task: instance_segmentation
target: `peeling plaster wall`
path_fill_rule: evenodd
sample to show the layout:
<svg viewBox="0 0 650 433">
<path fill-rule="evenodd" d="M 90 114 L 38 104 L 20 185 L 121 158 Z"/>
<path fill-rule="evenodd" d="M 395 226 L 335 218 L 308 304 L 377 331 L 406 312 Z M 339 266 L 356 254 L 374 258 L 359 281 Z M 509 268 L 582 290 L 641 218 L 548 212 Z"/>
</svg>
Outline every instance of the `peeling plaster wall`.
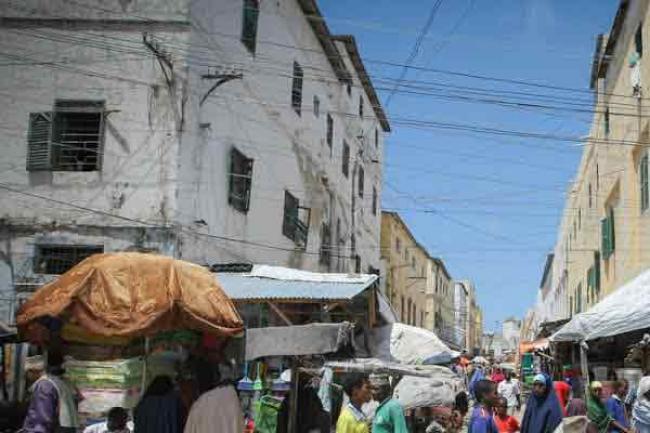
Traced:
<svg viewBox="0 0 650 433">
<path fill-rule="evenodd" d="M 3 157 L 0 163 L 0 184 L 19 192 L 0 190 L 0 299 L 12 298 L 14 283 L 37 284 L 49 278 L 32 272 L 33 255 L 36 243 L 86 244 L 103 245 L 106 251 L 122 250 L 142 243 L 138 234 L 140 230 L 156 232 L 156 228 L 173 226 L 177 181 L 176 164 L 180 140 L 179 131 L 183 114 L 184 70 L 183 52 L 168 50 L 174 65 L 175 86 L 170 90 L 159 63 L 142 41 L 144 32 L 161 46 L 182 47 L 190 34 L 181 22 L 187 18 L 186 2 L 166 0 L 120 1 L 27 0 L 19 2 L 4 2 L 0 7 L 0 14 L 6 19 L 0 31 L 4 65 L 0 79 L 2 143 Z M 101 172 L 30 172 L 26 171 L 27 139 L 30 113 L 52 111 L 55 99 L 104 100 L 107 108 Z M 176 256 L 175 243 L 153 237 L 143 245 Z M 161 21 L 155 25 L 137 24 L 144 18 Z M 6 308 L 0 307 L 0 315 L 7 314 Z"/>
<path fill-rule="evenodd" d="M 208 263 L 245 260 L 315 270 L 354 271 L 354 260 L 333 257 L 329 270 L 319 264 L 321 224 L 325 220 L 335 241 L 337 218 L 341 221 L 341 237 L 345 244 L 339 252 L 334 251 L 332 255 L 351 256 L 352 216 L 351 194 L 355 193 L 354 232 L 363 272 L 368 272 L 368 266 L 379 268 L 380 199 L 377 215 L 372 215 L 372 185 L 381 196 L 381 151 L 383 142 L 381 128 L 378 150 L 374 147 L 374 127 L 380 128 L 377 122 L 370 119 L 350 118 L 342 113 L 358 116 L 358 99 L 363 90 L 342 44 L 337 43 L 354 78 L 352 95 L 348 96 L 345 85 L 339 82 L 314 33 L 295 0 L 261 2 L 256 53 L 254 58 L 239 40 L 242 16 L 242 1 L 229 0 L 217 2 L 194 2 L 191 12 L 197 29 L 219 29 L 208 36 L 194 30 L 192 37 L 193 56 L 200 56 L 214 68 L 192 66 L 189 81 L 202 97 L 214 82 L 200 77 L 213 72 L 242 72 L 243 78 L 225 83 L 216 89 L 200 107 L 198 95 L 192 95 L 189 107 L 197 113 L 190 128 L 200 131 L 194 141 L 184 139 L 181 151 L 179 221 L 201 235 L 185 234 L 183 254 L 194 261 Z M 228 205 L 229 154 L 233 146 L 254 161 L 250 211 L 242 213 Z M 304 253 L 282 234 L 285 189 L 298 198 L 301 206 L 312 208 L 308 244 Z M 291 108 L 291 89 L 294 60 L 302 66 L 304 73 L 301 115 Z M 347 179 L 342 173 L 342 143 L 345 138 L 351 149 L 350 174 Z M 331 153 L 326 141 L 326 118 L 329 111 L 334 119 L 334 135 Z M 363 199 L 358 198 L 356 174 L 361 163 L 365 171 L 365 193 Z M 319 116 L 314 115 L 313 104 L 315 94 L 320 100 Z M 365 117 L 374 114 L 364 93 Z M 366 127 L 365 145 L 356 137 Z M 302 50 L 290 49 L 285 46 L 299 46 Z M 195 226 L 194 221 L 207 222 Z"/>
</svg>

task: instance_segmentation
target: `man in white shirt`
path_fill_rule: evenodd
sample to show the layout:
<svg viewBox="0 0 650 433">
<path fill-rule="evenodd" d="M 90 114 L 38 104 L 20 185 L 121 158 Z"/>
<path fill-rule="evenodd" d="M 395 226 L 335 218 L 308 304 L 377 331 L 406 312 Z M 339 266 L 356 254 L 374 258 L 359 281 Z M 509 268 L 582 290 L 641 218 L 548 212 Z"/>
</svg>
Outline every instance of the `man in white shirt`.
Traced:
<svg viewBox="0 0 650 433">
<path fill-rule="evenodd" d="M 507 411 L 508 415 L 514 415 L 515 411 L 519 411 L 521 407 L 520 396 L 520 390 L 519 381 L 513 378 L 513 374 L 510 370 L 506 374 L 506 380 L 502 381 L 498 386 L 497 390 L 498 394 L 507 399 L 508 409 Z"/>
</svg>

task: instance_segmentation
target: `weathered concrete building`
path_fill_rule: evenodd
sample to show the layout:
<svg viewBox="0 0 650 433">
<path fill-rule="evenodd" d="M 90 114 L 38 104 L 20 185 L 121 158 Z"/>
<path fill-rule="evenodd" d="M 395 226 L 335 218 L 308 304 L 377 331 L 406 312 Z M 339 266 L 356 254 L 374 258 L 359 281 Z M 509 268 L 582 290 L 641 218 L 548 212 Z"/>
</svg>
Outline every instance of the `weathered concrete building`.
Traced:
<svg viewBox="0 0 650 433">
<path fill-rule="evenodd" d="M 536 307 L 533 312 L 534 322 L 529 328 L 537 329 L 541 323 L 568 319 L 575 314 L 586 310 L 639 274 L 650 267 L 650 251 L 646 246 L 650 240 L 650 193 L 648 144 L 650 140 L 647 99 L 650 64 L 647 60 L 647 38 L 650 27 L 650 9 L 648 0 L 621 0 L 608 35 L 599 35 L 591 70 L 591 87 L 594 93 L 594 112 L 591 127 L 575 177 L 567 193 L 565 207 L 550 265 L 547 260 Z"/>
<path fill-rule="evenodd" d="M 1 108 L 4 152 L 0 168 L 0 284 L 5 316 L 10 316 L 16 299 L 94 252 L 133 250 L 154 251 L 203 264 L 237 261 L 275 264 L 320 271 L 375 272 L 379 267 L 380 204 L 384 134 L 391 129 L 363 65 L 353 37 L 331 35 L 313 0 L 262 2 L 255 0 L 155 0 L 123 1 L 28 0 L 2 3 L 0 91 L 6 101 Z"/>
</svg>

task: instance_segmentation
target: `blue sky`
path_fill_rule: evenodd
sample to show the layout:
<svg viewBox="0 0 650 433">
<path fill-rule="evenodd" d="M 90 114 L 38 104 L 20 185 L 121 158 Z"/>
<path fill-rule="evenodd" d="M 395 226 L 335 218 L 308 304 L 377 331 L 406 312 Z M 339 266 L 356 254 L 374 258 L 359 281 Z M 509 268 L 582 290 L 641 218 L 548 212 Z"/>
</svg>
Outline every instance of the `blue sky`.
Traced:
<svg viewBox="0 0 650 433">
<path fill-rule="evenodd" d="M 546 254 L 552 250 L 567 188 L 575 172 L 582 148 L 563 140 L 547 140 L 408 126 L 393 120 L 393 131 L 386 143 L 383 207 L 399 211 L 418 239 L 435 255 L 444 259 L 453 278 L 471 278 L 476 284 L 480 303 L 484 310 L 484 327 L 489 330 L 510 314 L 521 317 L 534 302 Z M 444 0 L 413 64 L 421 68 L 447 70 L 492 77 L 498 77 L 588 91 L 591 60 L 597 34 L 609 31 L 618 0 Z M 561 91 L 417 70 L 409 70 L 405 80 L 411 93 L 396 92 L 388 108 L 389 118 L 464 124 L 553 135 L 578 137 L 587 135 L 592 114 L 565 110 L 571 101 L 590 101 L 589 93 Z M 321 0 L 319 4 L 333 33 L 353 33 L 383 102 L 401 69 L 374 61 L 379 60 L 404 64 L 435 1 L 411 0 L 402 3 L 392 0 Z M 458 99 L 460 86 L 498 93 L 488 99 L 501 101 L 513 97 L 512 92 L 534 93 L 536 101 L 559 109 L 516 107 Z M 440 98 L 440 92 L 451 92 L 451 97 Z"/>
</svg>

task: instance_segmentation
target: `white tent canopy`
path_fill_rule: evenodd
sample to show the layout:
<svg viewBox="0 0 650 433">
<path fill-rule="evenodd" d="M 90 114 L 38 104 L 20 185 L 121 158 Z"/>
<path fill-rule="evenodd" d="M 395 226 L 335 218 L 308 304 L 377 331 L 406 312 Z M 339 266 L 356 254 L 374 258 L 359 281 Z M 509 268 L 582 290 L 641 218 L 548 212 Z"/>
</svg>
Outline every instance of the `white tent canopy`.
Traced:
<svg viewBox="0 0 650 433">
<path fill-rule="evenodd" d="M 608 296 L 588 310 L 575 316 L 565 325 L 550 337 L 551 341 L 557 342 L 591 340 L 599 338 L 617 335 L 650 327 L 650 270 L 646 270 L 635 278 Z"/>
<path fill-rule="evenodd" d="M 375 357 L 383 360 L 405 364 L 421 364 L 433 359 L 442 359 L 441 363 L 445 363 L 461 354 L 453 350 L 440 340 L 436 334 L 428 330 L 399 323 L 394 323 L 380 328 L 373 329 L 371 353 Z"/>
</svg>

